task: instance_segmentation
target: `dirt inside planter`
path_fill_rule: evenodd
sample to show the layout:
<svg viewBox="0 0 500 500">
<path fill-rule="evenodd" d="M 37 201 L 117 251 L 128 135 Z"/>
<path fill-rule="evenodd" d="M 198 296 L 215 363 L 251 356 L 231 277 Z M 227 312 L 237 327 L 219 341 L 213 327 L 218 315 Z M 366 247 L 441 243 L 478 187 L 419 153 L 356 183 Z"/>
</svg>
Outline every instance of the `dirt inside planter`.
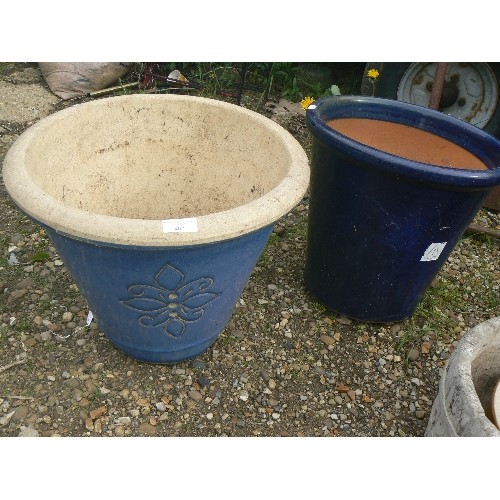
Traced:
<svg viewBox="0 0 500 500">
<path fill-rule="evenodd" d="M 361 118 L 340 118 L 326 122 L 329 127 L 359 142 L 382 151 L 404 158 L 428 164 L 452 168 L 475 170 L 485 170 L 489 168 L 475 156 L 463 148 L 446 139 L 416 128 L 401 124 L 380 120 Z"/>
<path fill-rule="evenodd" d="M 268 137 L 269 133 L 261 123 L 241 113 L 214 106 L 211 101 L 196 102 L 160 99 L 134 101 L 131 96 L 126 102 L 109 99 L 99 106 L 73 108 L 72 113 L 50 123 L 30 143 L 26 157 L 27 168 L 34 182 L 50 196 L 70 206 L 102 215 L 135 219 L 156 219 L 194 217 L 225 211 L 252 201 L 271 191 L 287 173 L 289 154 L 282 141 L 276 135 Z"/>
</svg>

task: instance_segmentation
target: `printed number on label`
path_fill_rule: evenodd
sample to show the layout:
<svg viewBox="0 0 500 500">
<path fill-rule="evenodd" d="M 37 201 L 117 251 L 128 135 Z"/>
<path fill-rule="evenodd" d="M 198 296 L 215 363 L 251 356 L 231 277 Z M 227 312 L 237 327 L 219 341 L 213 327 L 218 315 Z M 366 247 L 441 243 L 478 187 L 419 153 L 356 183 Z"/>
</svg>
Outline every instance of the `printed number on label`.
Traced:
<svg viewBox="0 0 500 500">
<path fill-rule="evenodd" d="M 174 219 L 162 220 L 162 228 L 164 233 L 179 232 L 198 232 L 197 219 L 195 218 L 185 218 L 183 219 Z"/>
</svg>

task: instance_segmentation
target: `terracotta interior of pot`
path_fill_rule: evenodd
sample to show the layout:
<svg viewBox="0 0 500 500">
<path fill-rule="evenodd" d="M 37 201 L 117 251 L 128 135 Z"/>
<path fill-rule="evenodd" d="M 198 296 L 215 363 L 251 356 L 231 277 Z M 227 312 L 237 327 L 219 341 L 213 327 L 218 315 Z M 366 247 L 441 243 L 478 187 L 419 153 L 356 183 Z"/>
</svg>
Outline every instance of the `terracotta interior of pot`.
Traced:
<svg viewBox="0 0 500 500">
<path fill-rule="evenodd" d="M 448 140 L 420 129 L 389 121 L 361 118 L 342 118 L 327 121 L 327 125 L 341 133 L 361 143 L 397 156 L 423 163 L 445 167 L 475 170 L 486 170 L 487 166 L 474 155 L 465 149 Z"/>
<path fill-rule="evenodd" d="M 286 175 L 290 162 L 289 154 L 278 134 L 264 122 L 236 109 L 201 103 L 195 99 L 186 99 L 182 101 L 156 100 L 152 103 L 143 101 L 122 101 L 110 99 L 102 106 L 77 106 L 60 120 L 55 120 L 32 140 L 25 159 L 29 175 L 41 189 L 64 204 L 91 212 L 113 216 L 138 219 L 159 219 L 193 217 L 224 211 L 249 202 L 272 190 Z"/>
</svg>

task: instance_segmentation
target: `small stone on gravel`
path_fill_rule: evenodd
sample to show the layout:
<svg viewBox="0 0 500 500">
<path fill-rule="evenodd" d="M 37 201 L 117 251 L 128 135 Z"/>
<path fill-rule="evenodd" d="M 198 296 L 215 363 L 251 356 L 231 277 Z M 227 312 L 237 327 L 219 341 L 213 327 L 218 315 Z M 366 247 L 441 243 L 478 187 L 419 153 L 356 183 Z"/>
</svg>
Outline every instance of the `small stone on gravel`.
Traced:
<svg viewBox="0 0 500 500">
<path fill-rule="evenodd" d="M 415 348 L 410 349 L 408 356 L 411 361 L 415 361 L 419 359 L 420 355 L 419 349 Z"/>
</svg>

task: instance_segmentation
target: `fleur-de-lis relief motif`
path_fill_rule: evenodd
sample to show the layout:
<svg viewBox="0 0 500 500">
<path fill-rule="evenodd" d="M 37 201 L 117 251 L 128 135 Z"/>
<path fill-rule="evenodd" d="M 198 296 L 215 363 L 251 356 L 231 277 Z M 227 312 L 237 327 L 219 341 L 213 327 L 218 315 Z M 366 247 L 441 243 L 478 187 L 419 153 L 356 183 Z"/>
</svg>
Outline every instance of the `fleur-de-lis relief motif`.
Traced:
<svg viewBox="0 0 500 500">
<path fill-rule="evenodd" d="M 140 325 L 147 327 L 156 327 L 162 325 L 164 332 L 178 339 L 185 332 L 186 324 L 198 321 L 205 314 L 205 306 L 221 295 L 207 290 L 213 283 L 213 279 L 208 277 L 200 278 L 184 284 L 185 275 L 179 270 L 167 263 L 154 277 L 154 285 L 143 284 L 139 285 L 132 285 L 127 289 L 134 297 L 127 300 L 120 300 L 123 304 L 132 309 L 144 313 L 137 318 Z"/>
</svg>

